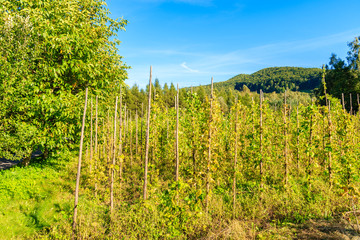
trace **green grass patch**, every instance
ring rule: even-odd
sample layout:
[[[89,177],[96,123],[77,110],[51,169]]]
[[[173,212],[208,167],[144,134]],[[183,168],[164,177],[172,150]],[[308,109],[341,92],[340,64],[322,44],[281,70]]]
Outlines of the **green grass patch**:
[[[16,167],[6,170],[0,172],[0,227],[0,235],[2,239],[28,239],[34,238],[38,232],[46,232],[52,226],[68,220],[71,216],[72,206],[72,182],[67,180],[66,171],[65,172],[67,160],[61,160],[57,158],[53,158],[43,162],[35,162],[26,167]]]

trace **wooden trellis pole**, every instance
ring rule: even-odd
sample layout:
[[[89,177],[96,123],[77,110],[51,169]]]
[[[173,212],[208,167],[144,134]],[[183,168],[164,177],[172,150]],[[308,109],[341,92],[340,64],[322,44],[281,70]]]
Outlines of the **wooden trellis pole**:
[[[212,134],[211,135],[213,116],[212,117],[213,100],[213,76],[211,79],[211,86],[210,101],[210,105],[209,124],[208,143],[209,144],[208,149],[208,153],[207,172],[206,191],[206,212],[208,212],[210,189],[210,179],[211,157],[211,152]]]
[[[179,179],[179,139],[178,135],[179,131],[179,86],[177,83],[177,94],[175,103],[176,111],[176,148],[176,172],[175,181],[178,181]]]
[[[260,135],[259,143],[260,161],[259,165],[260,171],[260,187],[262,190],[263,186],[263,174],[264,176],[263,169],[263,111],[262,90],[260,90],[260,107],[259,105],[260,111],[260,117],[259,121]]]
[[[76,180],[75,197],[74,205],[73,224],[73,234],[74,232],[73,239],[76,233],[76,222],[78,206],[79,189],[80,179],[81,169],[82,153],[83,147],[84,133],[86,117],[87,102],[88,96],[88,88],[86,88],[85,95],[85,101],[83,115],[81,133],[80,144],[79,153],[78,164]]]
[[[297,169],[299,172],[300,166],[300,148],[299,143],[300,145],[300,141],[299,137],[300,139],[299,133],[300,135],[299,119],[299,110],[297,105],[296,119],[297,133],[297,140],[296,138],[297,143],[296,147],[297,151]]]
[[[288,183],[289,167],[287,152],[289,152],[288,151],[287,130],[287,116],[286,118],[287,110],[287,101],[286,90],[284,93],[284,159],[285,177],[285,185],[289,184]]]
[[[138,155],[138,113],[136,109],[135,120],[136,127],[135,132],[135,149],[136,147],[135,155],[135,159],[137,159]]]
[[[116,140],[117,130],[116,132],[117,115],[118,97],[116,97],[115,102],[114,121],[114,126],[113,147],[112,145],[113,151],[113,155],[111,169],[111,173],[110,192],[110,209],[112,213],[114,206],[114,195],[113,191],[114,179],[115,168],[116,152]]]
[[[332,143],[332,128],[331,111],[331,104],[329,100],[328,107],[328,125],[329,143],[330,149],[331,149]],[[328,163],[329,181],[330,185],[332,185],[332,159],[331,150],[328,152]]]
[[[96,96],[95,111],[95,147],[94,151],[95,155],[94,163],[95,173],[97,169],[97,158],[100,158],[98,152],[98,96]],[[97,192],[97,184],[95,180],[94,190],[95,196],[96,198]]]
[[[147,198],[147,190],[148,166],[149,148],[149,141],[150,125],[150,121],[151,103],[151,89],[152,71],[152,66],[150,66],[149,88],[148,104],[147,119],[146,133],[145,152],[145,156],[144,175],[143,196],[143,199],[146,200]]]
[[[124,161],[123,154],[123,143],[122,132],[123,128],[122,121],[123,121],[122,116],[122,91],[120,86],[119,108],[119,149],[118,151],[120,163],[119,164],[119,188],[121,189],[122,180],[122,176],[123,162]]]
[[[132,166],[133,158],[133,135],[132,137],[133,133],[132,126],[131,122],[132,124],[132,118],[130,110],[128,116],[129,116],[128,123],[129,121],[129,125],[128,130],[130,135],[129,138],[129,142],[130,158],[130,166]]]
[[[90,113],[91,111],[90,118],[90,166],[89,170],[90,168],[90,173],[92,172],[93,152],[93,103],[92,98],[91,96],[90,103]]]
[[[238,110],[237,105],[236,105],[235,110],[235,116],[234,131],[235,137],[234,156],[234,165],[233,184],[233,218],[235,218],[236,202],[236,183],[237,165],[237,155],[238,135]],[[234,103],[237,104],[237,100],[236,103]]]

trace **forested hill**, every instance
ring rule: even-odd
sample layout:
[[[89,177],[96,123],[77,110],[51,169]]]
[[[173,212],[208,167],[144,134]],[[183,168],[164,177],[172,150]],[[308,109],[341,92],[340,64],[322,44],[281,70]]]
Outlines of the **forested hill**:
[[[249,75],[247,74],[240,74],[226,81],[222,82],[216,83],[216,87],[222,88],[223,87],[231,87],[237,90],[243,90],[244,85],[252,91],[258,91],[261,89],[265,92],[269,93],[272,92],[282,92],[286,89],[297,91],[307,92],[312,90],[318,87],[321,81],[321,69],[317,68],[284,67],[273,67],[271,68],[266,68]]]

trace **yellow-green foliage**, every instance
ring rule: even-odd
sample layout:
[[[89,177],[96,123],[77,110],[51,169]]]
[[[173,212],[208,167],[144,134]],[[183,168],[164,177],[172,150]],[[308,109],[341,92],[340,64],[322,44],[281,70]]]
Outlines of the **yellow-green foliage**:
[[[90,149],[84,151],[76,236],[83,239],[187,239],[210,238],[245,239],[278,239],[296,237],[286,224],[298,224],[314,218],[332,218],[335,214],[357,208],[359,192],[359,137],[360,118],[343,111],[340,105],[332,99],[330,115],[327,107],[313,105],[293,107],[281,105],[271,106],[266,95],[262,110],[262,129],[260,123],[259,95],[255,95],[248,106],[239,101],[225,114],[215,97],[210,117],[209,100],[203,101],[195,94],[187,93],[185,107],[180,109],[179,149],[180,155],[180,180],[175,182],[175,158],[174,149],[175,112],[173,108],[165,109],[164,103],[155,98],[151,113],[148,198],[145,202],[142,197],[145,130],[143,117],[138,120],[138,150],[135,143],[136,123],[127,111],[124,122],[125,108],[119,110],[123,119],[118,135],[121,129],[122,142],[117,137],[116,164],[111,164],[113,153],[113,107],[99,106],[98,149],[91,158]],[[44,167],[33,166],[28,169],[18,168],[2,173],[1,198],[6,206],[12,206],[1,211],[6,215],[4,222],[31,222],[6,230],[6,238],[17,237],[60,239],[71,239],[72,195],[75,184],[68,179],[75,179],[75,158],[66,165],[56,170],[49,164]],[[109,172],[115,169],[114,195],[115,199],[114,212],[109,212],[110,193]],[[236,191],[235,206],[233,202],[233,183],[235,175]],[[209,145],[211,149],[210,171],[207,170]],[[285,173],[285,149],[288,165],[288,182]],[[90,128],[87,128],[87,145],[90,146]],[[206,188],[208,179],[211,185],[207,196]],[[234,135],[236,118],[238,135]],[[260,161],[264,169],[260,176]],[[22,178],[10,178],[12,173]],[[235,136],[238,145],[235,153]],[[211,130],[211,146],[208,138]],[[237,166],[233,163],[237,154]]]

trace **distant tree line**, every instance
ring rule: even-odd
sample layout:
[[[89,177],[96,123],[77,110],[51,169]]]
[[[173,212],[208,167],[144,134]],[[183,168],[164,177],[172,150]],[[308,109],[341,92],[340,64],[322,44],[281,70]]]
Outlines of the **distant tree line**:
[[[214,93],[216,96],[221,109],[223,112],[228,113],[236,101],[236,99],[240,100],[243,105],[250,106],[254,103],[258,103],[259,99],[259,94],[255,91],[251,91],[246,85],[239,91],[226,82],[214,83]],[[146,110],[146,104],[148,92],[148,84],[145,89],[140,89],[138,85],[134,85],[131,87],[125,87],[122,91],[124,104],[126,105],[126,109],[134,113],[137,111],[141,117]],[[175,99],[177,88],[174,83],[167,84],[166,82],[162,87],[160,84],[159,79],[155,79],[154,83],[151,88],[152,92],[151,94],[154,101],[155,99],[159,105],[166,108],[173,108],[175,105]],[[205,102],[210,96],[210,85],[201,85],[203,86],[179,88],[179,103],[180,107],[187,107],[187,97],[192,94],[196,94],[200,101]],[[294,106],[300,104],[306,105],[311,103],[311,96],[309,93],[296,91],[287,91],[288,103]],[[284,93],[270,92],[272,93],[265,93],[265,99],[269,101],[269,104],[275,108],[283,104]]]

